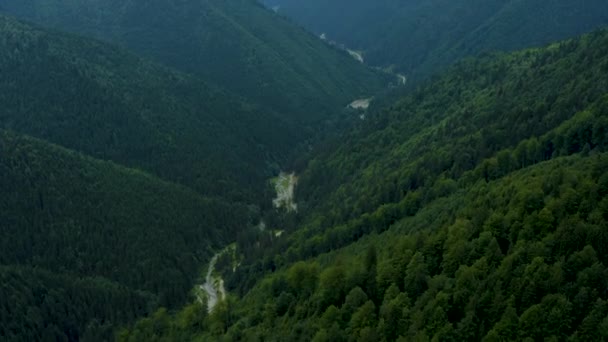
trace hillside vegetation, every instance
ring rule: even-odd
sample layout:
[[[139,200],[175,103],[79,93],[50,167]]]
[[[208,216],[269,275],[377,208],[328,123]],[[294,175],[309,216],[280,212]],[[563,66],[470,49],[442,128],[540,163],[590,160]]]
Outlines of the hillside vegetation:
[[[0,127],[37,137],[98,158],[145,170],[165,179],[184,184],[206,195],[217,195],[237,201],[252,201],[263,187],[263,183],[286,159],[291,150],[306,137],[301,128],[267,109],[258,107],[195,78],[141,59],[126,51],[95,41],[32,27],[5,16],[0,16],[0,99],[3,107],[0,113]]]
[[[0,266],[0,276],[7,279],[0,299],[5,306],[0,305],[0,331],[22,338],[41,331],[38,327],[46,325],[63,333],[78,336],[92,319],[97,319],[99,324],[123,323],[160,305],[175,307],[184,303],[201,267],[217,248],[224,245],[249,222],[249,211],[246,207],[203,197],[191,190],[159,179],[143,172],[97,160],[45,142],[0,130],[0,213]],[[28,312],[25,322],[19,313]],[[29,315],[28,306],[38,313]],[[11,330],[13,325],[18,326],[18,332]]]
[[[80,1],[44,0],[4,0],[0,6],[1,11],[44,25],[99,38],[124,46],[140,54],[185,72],[192,73],[281,113],[283,117],[297,118],[300,123],[315,127],[352,101],[372,94],[384,85],[383,77],[350,58],[347,53],[330,47],[312,35],[266,9],[255,0],[207,0],[161,1],[138,0],[122,1],[92,0]]]
[[[15,341],[416,341],[608,341],[608,31],[600,30],[568,40],[516,52],[479,52],[541,44],[595,28],[607,20],[605,2],[552,0],[428,1],[364,1],[288,2],[275,13],[253,0],[72,0],[7,0],[0,2],[0,132],[0,340]],[[385,78],[342,52],[342,43],[361,51],[366,62],[409,75],[410,87],[382,89]],[[281,16],[291,8],[329,34],[325,42]],[[345,108],[356,99],[372,102],[368,108]]]
[[[263,0],[266,4],[273,7],[278,6],[278,12],[294,20],[317,34],[325,33],[328,38],[363,53],[364,59],[371,65],[394,68],[407,76],[411,82],[428,76],[465,57],[495,50],[513,50],[547,44],[554,41],[575,36],[608,24],[608,4],[601,0],[572,1],[568,0],[474,0],[462,1],[432,0],[428,1],[418,0],[399,1],[381,0],[336,0],[332,1],[318,0],[301,1],[295,0]]]
[[[171,319],[165,315],[161,331],[151,329],[159,323],[153,318],[142,321],[119,336],[122,340],[161,339],[304,341],[483,340],[563,340],[584,341],[608,339],[607,251],[608,241],[608,158],[606,151],[608,140],[608,32],[601,31],[539,49],[469,60],[380,113],[361,123],[360,128],[317,150],[299,177],[297,197],[300,211],[296,214],[277,214],[295,228],[272,240],[259,233],[257,241],[239,241],[239,249],[245,258],[239,271],[226,270],[230,292],[236,294],[195,327],[183,328],[184,312]],[[246,258],[259,247],[255,258]]]

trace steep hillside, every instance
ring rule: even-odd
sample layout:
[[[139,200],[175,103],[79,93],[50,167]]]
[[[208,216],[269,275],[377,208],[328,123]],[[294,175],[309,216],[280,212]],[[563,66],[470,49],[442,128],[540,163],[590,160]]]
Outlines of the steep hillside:
[[[204,326],[185,330],[171,321],[160,331],[152,332],[153,318],[119,335],[124,340],[140,336],[162,336],[170,339],[283,340],[339,341],[448,340],[462,341],[561,340],[586,341],[608,339],[607,281],[608,211],[608,32],[599,32],[539,49],[469,60],[385,110],[363,121],[359,129],[312,153],[312,158],[300,175],[296,196],[299,212],[278,214],[279,219],[267,224],[267,231],[288,227],[279,238],[261,232],[256,239],[239,240],[239,249],[245,257],[238,271],[225,270],[229,291],[235,295],[205,319]]]
[[[95,41],[34,28],[4,16],[0,16],[0,98],[3,107],[0,113],[0,127],[6,128],[50,141],[95,157],[146,170],[163,178],[187,185],[204,194],[218,195],[240,201],[252,201],[263,186],[264,181],[285,158],[292,149],[307,136],[295,122],[285,120],[271,111],[250,104],[237,97],[194,78],[141,59],[123,50]]]
[[[27,334],[41,332],[38,326],[53,323],[63,333],[82,334],[90,320],[97,319],[100,324],[123,323],[147,312],[158,304],[173,307],[183,304],[201,268],[215,249],[228,243],[234,235],[248,224],[250,212],[246,207],[203,197],[191,190],[162,180],[142,172],[93,159],[45,142],[0,130],[0,233],[0,266],[8,264],[10,268],[0,267],[0,277],[9,277],[2,285],[7,288],[0,292],[0,303],[12,304],[9,310],[0,304],[0,331],[8,331],[14,323]],[[41,316],[30,314],[27,307],[33,307]]]
[[[346,53],[331,47],[260,5],[254,0],[227,0],[149,1],[145,0],[115,1],[98,0],[76,1],[38,0],[4,0],[0,6],[1,10],[19,17],[64,30],[90,35],[123,45],[141,54],[186,72],[197,74],[230,90],[276,110],[285,116],[294,117],[306,125],[323,121],[355,99],[371,95],[383,86],[382,77],[353,60]]]
[[[528,50],[508,55],[488,55],[480,59],[462,62],[436,81],[428,84],[362,123],[357,131],[340,138],[341,143],[334,149],[320,149],[300,178],[300,201],[326,212],[336,213],[327,220],[352,218],[376,208],[384,203],[397,202],[420,188],[429,186],[441,178],[458,179],[466,172],[476,167],[480,161],[493,156],[502,149],[511,148],[526,156],[531,148],[535,160],[549,158],[568,149],[566,131],[557,136],[547,134],[569,119],[599,102],[608,91],[608,60],[606,56],[608,37],[603,30],[582,38],[555,44],[543,49]],[[525,157],[517,157],[518,165],[526,166]],[[531,147],[521,142],[531,138]],[[599,121],[594,129],[602,127]]]
[[[582,1],[560,0],[545,1],[539,0],[489,0],[453,1],[439,0],[423,1],[419,0],[397,1],[382,0],[378,1],[364,0],[349,1],[339,0],[328,1],[322,0],[301,1],[293,0],[264,0],[266,4],[318,34],[325,33],[328,39],[334,40],[362,53],[367,63],[384,67],[392,66],[412,80],[427,76],[464,57],[492,50],[512,50],[542,45],[591,31],[595,28],[608,24],[608,4],[601,0],[586,0]]]

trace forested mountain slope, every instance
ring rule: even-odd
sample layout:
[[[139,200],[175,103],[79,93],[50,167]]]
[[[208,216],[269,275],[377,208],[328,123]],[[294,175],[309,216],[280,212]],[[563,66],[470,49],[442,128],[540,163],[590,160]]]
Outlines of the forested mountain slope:
[[[283,223],[297,221],[278,239],[259,234],[258,240],[238,241],[243,256],[260,246],[255,259],[245,259],[237,272],[226,271],[228,289],[243,298],[230,298],[196,327],[184,328],[177,323],[182,320],[163,320],[163,329],[153,331],[157,318],[146,319],[120,335],[123,340],[147,338],[218,340],[333,341],[453,340],[457,341],[556,340],[590,341],[608,339],[608,258],[608,155],[608,31],[598,32],[543,48],[502,55],[487,55],[477,60],[467,60],[384,111],[362,121],[360,127],[315,152],[299,179],[297,197],[300,210],[297,214],[283,214]]]
[[[291,149],[307,136],[295,122],[286,120],[272,111],[250,104],[235,96],[194,78],[144,60],[126,51],[95,41],[32,27],[4,16],[0,16],[0,99],[2,106],[0,113],[0,127],[6,128],[50,141],[95,157],[146,170],[162,178],[182,183],[204,194],[218,195],[240,201],[251,201],[269,175],[274,171],[269,167],[274,163],[274,168],[286,158]]]
[[[527,155],[533,155],[534,161],[569,151],[567,136],[579,132],[549,132],[598,103],[608,91],[608,56],[608,36],[605,31],[598,31],[582,38],[558,43],[542,49],[528,50],[506,55],[496,54],[462,62],[434,82],[428,83],[385,110],[371,116],[355,131],[340,138],[341,142],[334,148],[320,149],[300,178],[300,200],[327,213],[331,211],[339,219],[352,218],[376,208],[383,203],[399,201],[415,190],[432,184],[440,178],[457,179],[474,168],[484,159],[493,157],[499,151],[506,148],[517,149],[516,166],[528,166]],[[590,130],[604,134],[601,128],[604,121],[598,121]],[[508,173],[507,165],[501,164],[501,174]]]
[[[288,0],[263,0],[267,5],[278,8],[278,12],[291,18],[317,34],[326,33],[327,37],[352,49],[362,51],[367,64],[379,66],[393,66],[412,80],[427,76],[464,57],[494,50],[512,50],[541,45],[578,35],[608,24],[608,3],[601,0],[574,1],[570,0],[477,0],[459,1],[437,0],[411,0],[401,1],[379,0],[357,0],[353,1],[339,0],[312,0],[308,1]]]
[[[93,318],[103,325],[124,323],[151,310],[158,304],[173,307],[183,304],[201,267],[211,255],[213,250],[230,242],[233,236],[249,222],[249,210],[244,206],[206,198],[187,188],[163,181],[146,173],[94,159],[49,143],[0,130],[0,266],[1,290],[0,301],[0,336],[20,338],[41,333],[45,324],[63,334],[80,336]]]
[[[254,0],[202,0],[168,1],[132,0],[126,1],[106,0],[67,1],[56,0],[4,0],[0,6],[0,10],[31,21],[73,32],[90,35],[123,45],[141,54],[186,72],[199,75],[255,102],[277,110],[284,116],[294,118],[305,124],[319,123],[357,98],[372,95],[384,85],[382,77],[349,57],[347,53],[331,47],[310,34],[266,9]]]

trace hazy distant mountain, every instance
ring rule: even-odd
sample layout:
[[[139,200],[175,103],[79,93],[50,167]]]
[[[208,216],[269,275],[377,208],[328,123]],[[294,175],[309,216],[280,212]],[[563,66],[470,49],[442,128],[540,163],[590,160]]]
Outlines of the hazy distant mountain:
[[[295,25],[266,9],[255,0],[205,0],[163,1],[133,0],[127,1],[107,0],[65,1],[61,0],[5,0],[0,7],[4,12],[48,26],[97,37],[123,45],[141,54],[186,72],[194,73],[261,104],[307,123],[322,121],[357,98],[372,95],[384,85],[382,77],[349,57],[347,53],[331,47]]]
[[[465,56],[475,55],[488,50],[512,50],[526,47],[543,45],[558,40],[581,34],[608,23],[608,2],[601,0],[585,0],[581,1],[563,0],[470,0],[462,1],[434,0],[405,0],[401,1],[379,0],[310,0],[306,1],[292,0],[263,0],[268,5],[277,8],[279,13],[289,17],[317,34],[325,33],[328,38],[344,44],[354,50],[361,50],[368,64],[382,66],[395,66],[398,71],[414,78],[427,75]]]

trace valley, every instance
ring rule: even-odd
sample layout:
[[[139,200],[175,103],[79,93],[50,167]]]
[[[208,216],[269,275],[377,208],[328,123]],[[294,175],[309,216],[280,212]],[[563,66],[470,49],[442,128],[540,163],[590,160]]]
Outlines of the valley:
[[[151,3],[147,0],[131,0],[119,6],[110,1],[3,0],[1,11],[40,25],[98,39],[121,46],[144,57],[187,74],[191,74],[242,98],[247,103],[285,115],[284,119],[294,125],[302,128],[303,133],[316,129],[315,125],[329,118],[336,109],[360,95],[374,93],[384,88],[388,79],[384,74],[365,67],[353,59],[346,58],[341,52],[328,47],[317,38],[258,4],[256,0],[203,1],[189,0],[177,2],[163,1]]]
[[[238,298],[229,304],[237,307],[209,315],[209,322],[229,329],[218,335],[208,331],[196,336],[258,337],[265,339],[280,336],[290,340],[346,341],[351,335],[386,341],[414,339],[424,336],[448,336],[455,340],[511,340],[526,336],[574,336],[573,340],[593,340],[599,333],[558,322],[588,322],[608,313],[605,298],[599,294],[608,271],[605,251],[606,231],[605,207],[608,166],[605,110],[608,97],[608,79],[600,70],[606,66],[606,32],[602,31],[541,49],[533,49],[502,56],[490,56],[463,63],[430,84],[401,99],[389,111],[368,113],[367,124],[340,137],[340,144],[315,156],[299,174],[283,172],[273,180],[275,214],[268,216],[265,224],[237,243],[237,247],[245,256],[237,271],[226,282]],[[595,289],[594,306],[576,310],[572,304],[584,284]],[[550,110],[527,111],[540,99],[555,99]],[[588,65],[570,63],[590,54],[603,57]],[[515,117],[532,115],[548,125],[541,127]],[[575,244],[571,239],[571,222],[578,222],[577,233],[584,235]],[[567,102],[581,109],[572,115],[561,106]],[[591,97],[583,98],[569,89],[575,84]],[[433,316],[442,328],[424,323]],[[287,227],[276,240],[275,227]],[[508,319],[514,328],[504,329],[501,322]],[[589,282],[582,275],[601,274]],[[299,210],[289,212],[296,197]],[[479,124],[489,131],[479,136]],[[527,290],[537,293],[537,297],[526,297]],[[534,65],[544,60],[542,70]],[[503,299],[494,303],[497,292]],[[496,79],[488,84],[488,74]],[[401,324],[404,319],[414,325]],[[487,305],[473,306],[480,301]]]
[[[363,56],[363,52],[359,51],[352,50],[347,47],[332,40],[329,40],[326,34],[322,33],[319,37],[321,40],[327,43],[332,46],[338,47],[343,50],[347,52],[350,56],[361,64],[365,64],[365,60]],[[402,74],[393,72],[394,66],[386,68],[381,68],[377,67],[376,69],[390,76],[397,79],[396,86],[402,86],[406,85],[407,81],[407,77]],[[355,100],[351,105],[356,102],[362,100]],[[391,82],[389,79],[389,85]]]
[[[541,0],[471,0],[464,5],[461,1],[447,2],[443,0],[415,1],[403,1],[381,0],[374,1],[316,0],[301,1],[295,0],[262,0],[268,6],[278,6],[280,14],[291,19],[317,35],[322,34],[342,45],[365,51],[365,64],[381,68],[395,67],[395,71],[408,76],[411,82],[417,83],[446,69],[456,61],[490,51],[512,51],[533,46],[540,46],[588,32],[605,25],[608,20],[608,12],[604,0],[586,0],[582,2],[567,0],[557,0],[549,2]]]
[[[219,258],[229,255],[229,257],[232,261],[232,272],[236,272],[239,265],[236,244],[232,243],[212,256],[208,264],[204,279],[204,283],[196,287],[194,291],[198,302],[202,303],[206,303],[208,312],[211,313],[218,303],[226,298],[227,293],[224,284],[224,280],[221,275],[217,272],[216,267]],[[298,178],[295,173],[282,172],[277,176],[269,181],[273,186],[275,193],[275,198],[272,200],[274,208],[284,210],[287,212],[297,212],[297,205],[295,201],[295,189],[297,185]],[[267,227],[265,221],[261,221],[256,227],[261,233],[265,233]],[[274,230],[270,232],[275,238],[281,237],[284,232],[283,230]]]
[[[396,342],[411,341],[608,341],[608,29],[608,5],[605,1],[437,0],[249,0],[111,1],[3,0],[0,6],[0,340],[5,341],[115,341],[119,342],[228,341]]]

